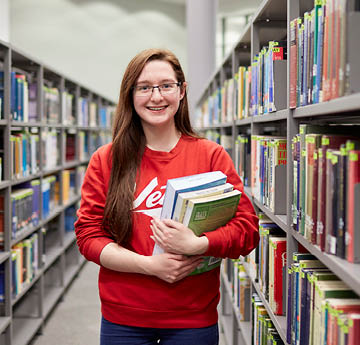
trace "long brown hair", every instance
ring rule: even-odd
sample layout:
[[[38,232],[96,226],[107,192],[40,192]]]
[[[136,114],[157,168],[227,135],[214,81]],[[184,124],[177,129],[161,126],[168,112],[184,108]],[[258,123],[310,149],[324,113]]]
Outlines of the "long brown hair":
[[[150,49],[142,51],[131,60],[126,69],[122,80],[119,99],[115,113],[113,128],[112,151],[111,155],[112,163],[112,167],[104,213],[103,226],[114,238],[118,244],[125,245],[129,242],[132,232],[132,212],[134,197],[136,179],[142,156],[145,146],[145,138],[140,119],[135,111],[133,103],[133,87],[136,83],[144,67],[149,61],[158,60],[169,62],[173,68],[178,82],[185,83],[185,77],[180,64],[175,55],[171,51],[160,49]],[[191,126],[189,114],[186,90],[183,98],[180,102],[179,108],[174,118],[177,130],[186,135],[197,137]]]

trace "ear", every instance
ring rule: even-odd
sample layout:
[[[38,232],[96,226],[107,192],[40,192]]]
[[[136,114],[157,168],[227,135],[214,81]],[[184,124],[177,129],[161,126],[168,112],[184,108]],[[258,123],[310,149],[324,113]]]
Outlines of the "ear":
[[[180,100],[182,100],[184,98],[187,86],[188,85],[187,82],[183,82],[180,89]]]

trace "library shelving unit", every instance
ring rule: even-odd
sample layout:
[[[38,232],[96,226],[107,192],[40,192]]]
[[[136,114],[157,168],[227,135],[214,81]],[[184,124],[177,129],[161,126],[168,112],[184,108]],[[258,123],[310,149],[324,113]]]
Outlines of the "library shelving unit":
[[[250,181],[250,174],[244,189],[258,212],[264,214],[281,229],[286,240],[286,273],[293,263],[293,253],[304,249],[313,255],[360,296],[360,265],[334,255],[326,253],[293,228],[293,211],[294,169],[292,140],[299,132],[300,124],[339,125],[360,124],[360,98],[359,75],[360,65],[356,54],[360,52],[359,38],[360,31],[359,20],[359,9],[353,0],[341,2],[336,0],[327,2],[334,6],[340,3],[347,6],[346,22],[347,31],[345,39],[347,43],[347,62],[351,69],[348,92],[343,96],[314,104],[290,106],[291,53],[290,46],[291,21],[296,18],[302,18],[313,10],[315,5],[322,2],[311,0],[264,0],[254,14],[231,51],[223,60],[219,67],[209,79],[198,102],[194,124],[199,132],[223,145],[232,157],[237,169],[239,163],[237,159],[236,142],[239,135],[257,136],[266,135],[280,136],[286,140],[287,148],[287,164],[275,174],[275,204],[271,209],[253,192]],[[269,111],[255,115],[249,113],[240,115],[235,110],[235,105],[239,100],[233,84],[238,79],[239,66],[251,66],[254,58],[269,41],[284,41],[287,52],[287,60],[274,63],[274,75],[275,111]],[[249,321],[242,321],[238,306],[234,301],[234,288],[232,278],[233,262],[226,261],[222,268],[221,277],[221,299],[219,307],[220,323],[225,335],[227,345],[254,345],[253,332],[251,320],[253,316],[250,312]],[[268,299],[264,294],[246,259],[240,258],[250,279],[250,293],[245,303],[251,306],[253,293],[256,293],[263,304],[273,325],[284,344],[289,344],[287,335],[288,329],[286,312],[281,316],[275,315]],[[288,304],[288,278],[284,276],[286,282],[283,291],[287,311]],[[355,199],[355,209],[359,210],[359,185],[357,185],[357,195]],[[231,92],[221,94],[224,87]],[[360,231],[358,223],[356,231]],[[222,100],[217,97],[220,93]]]
[[[97,148],[111,140],[111,119],[114,106],[113,102],[59,73],[8,43],[0,42],[0,181],[0,343],[6,345],[25,345],[30,343],[35,334],[41,333],[47,318],[85,262],[78,251],[73,225],[79,205],[82,179],[91,155]]]

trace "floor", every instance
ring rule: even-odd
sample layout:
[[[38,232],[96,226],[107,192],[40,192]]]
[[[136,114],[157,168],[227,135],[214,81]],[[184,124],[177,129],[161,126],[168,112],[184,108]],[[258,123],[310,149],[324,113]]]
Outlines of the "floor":
[[[62,300],[55,308],[48,320],[43,330],[43,334],[36,337],[30,345],[84,345],[99,345],[100,306],[97,288],[97,280],[98,266],[92,263],[87,262],[64,296]],[[221,333],[219,345],[226,345],[225,341]]]

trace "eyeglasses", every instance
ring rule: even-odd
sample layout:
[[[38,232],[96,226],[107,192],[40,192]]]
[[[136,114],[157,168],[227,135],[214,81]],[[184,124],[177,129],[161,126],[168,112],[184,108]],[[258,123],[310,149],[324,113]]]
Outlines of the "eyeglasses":
[[[139,86],[137,85],[133,87],[135,96],[143,97],[150,96],[153,92],[153,91],[156,87],[162,95],[172,94],[176,92],[178,89],[178,87],[183,83],[179,82],[175,82],[171,83],[166,83],[159,85],[152,86],[148,85],[141,85]]]

